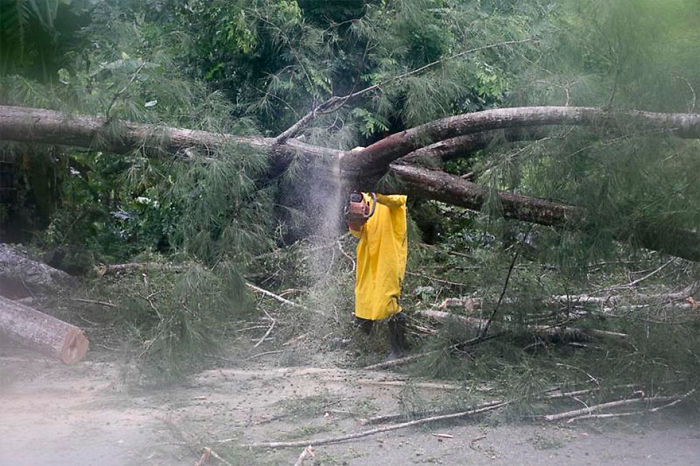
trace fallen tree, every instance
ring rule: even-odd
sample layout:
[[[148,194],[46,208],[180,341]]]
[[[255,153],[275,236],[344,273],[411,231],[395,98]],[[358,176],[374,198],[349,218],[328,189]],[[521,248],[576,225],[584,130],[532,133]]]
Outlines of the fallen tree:
[[[400,182],[400,190],[408,194],[439,200],[479,211],[490,194],[486,188],[445,173],[408,164],[422,156],[454,158],[484,147],[495,137],[511,140],[539,138],[542,127],[567,125],[586,126],[606,132],[629,132],[653,130],[683,138],[700,138],[700,114],[660,113],[636,111],[611,111],[587,107],[520,107],[495,109],[444,118],[396,133],[360,150],[344,151],[308,144],[291,137],[246,137],[64,113],[51,110],[8,106],[0,106],[0,140],[40,143],[79,147],[122,154],[137,150],[156,156],[192,157],[192,153],[212,154],[225,147],[238,146],[260,151],[263,156],[269,158],[276,170],[283,170],[296,158],[319,162],[318,167],[332,185],[371,190],[382,175],[392,172]],[[568,228],[576,228],[585,224],[586,213],[577,207],[521,195],[501,192],[498,196],[505,216],[523,221]],[[615,237],[649,249],[661,251],[696,261],[700,259],[700,236],[697,231],[659,228],[653,225],[636,225],[630,229],[616,232]],[[393,163],[399,159],[405,163]]]
[[[584,125],[609,129],[633,124],[637,129],[654,129],[663,130],[683,138],[700,138],[700,114],[661,113],[633,111],[625,112],[612,112],[590,107],[516,107],[482,111],[445,118],[393,134],[361,150],[355,151],[343,151],[307,144],[294,139],[287,139],[279,145],[276,138],[245,137],[195,130],[107,119],[102,117],[76,115],[44,109],[0,105],[0,140],[40,143],[88,148],[118,153],[126,153],[133,150],[143,149],[152,153],[173,155],[188,148],[198,148],[208,152],[233,144],[271,151],[271,156],[284,159],[284,154],[294,153],[312,157],[335,157],[344,176],[350,178],[354,176],[364,179],[385,173],[390,163],[421,148],[462,136],[501,129],[561,125]],[[466,149],[475,149],[486,139],[462,138],[451,141],[450,152],[458,151],[462,143]]]
[[[9,338],[50,357],[57,358],[67,364],[74,364],[83,359],[89,347],[89,342],[83,333],[81,329],[30,307],[0,296],[0,334],[5,334]]]

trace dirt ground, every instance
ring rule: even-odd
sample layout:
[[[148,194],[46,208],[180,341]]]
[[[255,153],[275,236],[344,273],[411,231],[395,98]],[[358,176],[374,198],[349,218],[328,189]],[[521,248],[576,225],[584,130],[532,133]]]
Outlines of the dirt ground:
[[[86,361],[69,367],[4,342],[0,347],[0,465],[193,465],[205,445],[233,464],[293,464],[304,448],[252,449],[242,446],[248,443],[332,437],[371,429],[361,423],[361,418],[399,412],[400,391],[412,390],[420,396],[436,400],[450,395],[450,388],[428,381],[414,382],[407,388],[401,375],[388,372],[348,370],[331,367],[277,367],[274,359],[245,366],[203,371],[186,384],[165,389],[135,390],[126,385],[114,353],[92,351]],[[487,417],[386,432],[342,443],[315,447],[315,457],[304,464],[397,465],[432,463],[449,465],[472,464],[700,464],[700,420],[690,420],[670,411],[641,418],[572,424],[506,423]],[[448,439],[434,434],[448,434]]]

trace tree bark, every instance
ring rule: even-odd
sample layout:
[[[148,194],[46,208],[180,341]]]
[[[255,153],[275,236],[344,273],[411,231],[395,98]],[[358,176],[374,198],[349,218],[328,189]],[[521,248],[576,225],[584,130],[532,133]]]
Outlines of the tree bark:
[[[21,246],[13,246],[8,244],[0,243],[0,294],[10,298],[21,298],[29,296],[34,292],[50,292],[61,286],[72,283],[72,278],[64,272],[41,262],[31,259]]]
[[[473,210],[480,211],[490,195],[497,196],[503,217],[549,226],[572,228],[582,227],[585,222],[586,211],[581,208],[569,205],[554,203],[546,200],[504,192],[491,193],[484,187],[447,173],[403,164],[393,163],[390,167],[390,173],[399,181],[400,185],[397,190],[405,193],[442,201],[449,204],[461,206]],[[673,229],[662,226],[642,225],[627,230],[618,232],[613,236],[620,241],[633,240],[634,244],[649,249],[663,252],[693,261],[700,261],[700,233],[694,231]]]
[[[407,193],[441,201],[449,204],[461,206],[473,210],[479,211],[489,198],[491,194],[487,188],[447,173],[403,164],[394,163],[390,167],[390,174],[394,175],[401,184],[400,190]],[[563,225],[569,222],[577,222],[581,220],[583,211],[577,207],[554,203],[541,199],[504,192],[495,192],[504,217],[551,226]]]
[[[505,130],[504,137],[519,138],[517,130],[554,125],[588,125],[604,130],[651,129],[669,132],[683,138],[700,138],[700,114],[671,114],[635,111],[611,112],[596,108],[578,107],[529,107],[496,109],[455,116],[432,122],[391,135],[359,151],[341,151],[312,145],[288,138],[281,145],[276,138],[242,137],[232,135],[130,122],[109,121],[105,118],[67,114],[50,110],[7,106],[0,106],[0,140],[54,144],[123,153],[138,149],[157,155],[187,155],[190,148],[209,153],[234,145],[265,151],[276,170],[284,169],[294,157],[322,161],[321,167],[330,182],[358,188],[374,189],[373,183],[386,173],[393,161],[404,156],[417,157],[422,153],[450,157],[463,151],[481,148],[490,141],[494,130]],[[480,211],[490,193],[486,188],[447,174],[394,163],[390,169],[401,181],[407,192]],[[575,207],[510,193],[497,193],[505,217],[552,226],[575,226],[586,213]],[[637,225],[633,230],[619,233],[618,240],[631,239],[638,245],[693,260],[700,260],[700,234],[694,231],[674,230],[661,232],[656,226]]]
[[[141,148],[156,154],[176,154],[188,148],[197,148],[208,152],[231,145],[240,145],[255,149],[268,150],[276,147],[271,156],[286,159],[289,153],[315,158],[337,158],[340,170],[350,177],[366,177],[384,173],[391,162],[423,147],[462,136],[500,129],[560,125],[587,125],[608,129],[631,125],[638,128],[665,130],[683,138],[700,138],[700,114],[657,113],[636,111],[622,112],[609,112],[598,108],[580,107],[520,107],[496,109],[454,116],[421,125],[389,136],[359,151],[341,151],[303,143],[293,139],[286,140],[283,144],[275,145],[277,138],[245,137],[195,130],[123,121],[109,121],[102,117],[75,115],[43,109],[8,106],[0,106],[0,140],[53,144],[124,153]],[[484,142],[478,137],[472,141],[468,138],[452,141],[478,145]]]
[[[186,149],[193,149],[209,154],[233,146],[241,146],[251,149],[267,151],[273,162],[288,164],[293,155],[301,155],[311,159],[330,158],[338,158],[342,151],[311,145],[295,140],[290,140],[272,150],[276,138],[249,137],[149,124],[115,120],[110,121],[103,117],[79,115],[73,115],[52,110],[11,106],[0,106],[0,140],[68,146],[122,154],[139,149],[153,156],[187,156]]]
[[[0,332],[5,334],[10,338],[48,356],[57,358],[67,364],[75,364],[84,358],[89,346],[88,340],[79,328],[29,307],[0,296]]]
[[[342,169],[356,176],[370,176],[378,172],[382,173],[391,162],[410,153],[428,145],[460,136],[498,129],[559,125],[581,125],[592,126],[607,130],[630,125],[634,128],[665,130],[682,138],[700,138],[700,114],[672,114],[636,111],[622,112],[608,112],[598,108],[582,107],[515,107],[490,110],[454,116],[424,124],[389,136],[349,156],[345,155],[341,162]]]

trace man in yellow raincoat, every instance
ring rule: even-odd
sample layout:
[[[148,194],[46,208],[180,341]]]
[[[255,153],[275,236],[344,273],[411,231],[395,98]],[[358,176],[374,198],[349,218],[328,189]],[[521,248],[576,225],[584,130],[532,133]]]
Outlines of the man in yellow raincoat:
[[[374,321],[388,319],[391,353],[390,358],[397,358],[402,356],[406,349],[405,330],[405,317],[400,304],[401,288],[405,273],[407,257],[407,242],[406,195],[388,195],[376,194],[376,206],[372,196],[362,193],[363,199],[375,212],[363,224],[359,225],[349,222],[351,234],[360,239],[357,248],[357,268],[355,288],[355,315],[364,331],[369,334]]]

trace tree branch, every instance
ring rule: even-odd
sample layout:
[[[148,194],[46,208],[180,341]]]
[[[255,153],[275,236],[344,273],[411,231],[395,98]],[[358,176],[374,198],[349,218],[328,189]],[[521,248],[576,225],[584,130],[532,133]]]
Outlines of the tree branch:
[[[313,446],[343,442],[372,435],[379,433],[401,429],[414,426],[467,417],[473,415],[501,408],[506,406],[511,403],[508,401],[504,401],[497,404],[490,403],[478,408],[461,412],[424,418],[397,424],[395,424],[346,435],[341,436],[315,440],[309,439],[300,441],[259,443],[248,444],[243,446],[249,448],[275,448]],[[234,439],[227,439],[219,441],[219,443],[225,443]]]
[[[491,195],[496,196],[500,205],[501,213],[504,217],[549,226],[563,227],[573,229],[585,224],[587,213],[584,209],[574,206],[556,203],[541,199],[504,192],[491,193],[487,188],[448,173],[395,163],[390,165],[390,172],[400,183],[398,191],[412,195],[433,199],[474,210],[480,211]],[[700,233],[694,231],[663,228],[650,225],[642,225],[633,229],[618,232],[613,236],[620,241],[634,240],[637,245],[694,261],[700,261]]]
[[[684,138],[700,138],[700,114],[678,114],[635,111],[621,112],[609,112],[598,108],[588,107],[555,107],[517,107],[496,109],[454,116],[430,122],[389,136],[359,151],[345,152],[341,160],[341,167],[347,178],[355,178],[359,183],[359,178],[384,173],[391,162],[412,152],[435,143],[462,136],[498,129],[561,125],[581,125],[597,127],[606,130],[614,129],[621,130],[628,125],[635,129],[642,128],[662,129]]]

